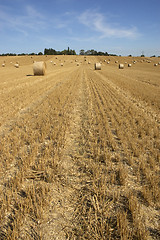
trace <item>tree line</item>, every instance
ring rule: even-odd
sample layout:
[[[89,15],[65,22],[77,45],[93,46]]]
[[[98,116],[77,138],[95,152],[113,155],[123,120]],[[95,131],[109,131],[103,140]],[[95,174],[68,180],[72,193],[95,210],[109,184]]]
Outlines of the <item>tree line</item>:
[[[43,53],[41,52],[37,53],[31,52],[33,53],[19,53],[21,54],[10,53],[0,54],[0,56],[15,56],[32,55],[77,55],[76,51],[71,49],[68,46],[68,49],[65,49],[61,51],[58,51],[52,48],[45,48]],[[97,51],[93,49],[85,51],[84,49],[81,49],[79,53],[79,55],[87,55],[104,56],[118,56],[115,54],[108,54],[107,52]]]
[[[68,47],[68,49],[65,49],[61,51],[57,51],[57,50],[51,48],[47,49],[47,48],[44,49],[44,53],[41,52],[37,53],[32,52],[34,53],[22,53],[18,54],[12,53],[6,53],[0,54],[0,56],[17,56],[32,55],[44,55],[42,54],[47,55],[76,55],[76,51],[71,49]]]
[[[56,51],[55,49],[49,48],[50,49],[45,48],[44,51],[44,55],[76,55],[76,54],[75,50],[73,50],[68,47],[68,49],[64,49],[63,51]]]
[[[85,51],[84,49],[81,49],[79,54],[82,55],[86,55],[101,56],[118,56],[115,54],[110,54],[107,52],[97,51],[93,49]]]
[[[14,53],[6,53],[0,54],[0,56],[19,56],[30,55],[28,56],[33,55],[77,55],[76,51],[71,49],[68,46],[68,49],[65,49],[61,51],[58,51],[52,48],[47,48],[49,49],[45,48],[44,51],[45,52],[40,52],[36,53],[32,52],[33,53],[22,53],[18,54]],[[79,51],[79,55],[83,55],[96,56],[117,56],[116,54],[112,54],[107,52],[97,51],[93,49],[89,50],[86,50],[82,49]],[[146,56],[143,54],[139,56],[144,57]],[[150,56],[152,57],[156,57],[156,55],[152,55],[154,56]],[[131,53],[130,55],[127,56],[132,57]],[[121,56],[120,54],[119,56]],[[159,55],[158,57],[160,57]]]

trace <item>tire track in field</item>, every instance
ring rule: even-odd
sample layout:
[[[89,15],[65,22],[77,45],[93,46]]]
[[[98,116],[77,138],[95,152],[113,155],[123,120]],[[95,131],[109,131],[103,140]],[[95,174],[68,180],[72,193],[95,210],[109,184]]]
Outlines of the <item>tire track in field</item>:
[[[107,134],[110,132],[108,136],[111,141],[112,138],[113,150],[114,148],[113,154],[114,156],[114,152],[118,157],[118,161],[113,162],[113,170],[117,171],[116,169],[124,170],[123,171],[122,175],[118,177],[122,177],[121,190],[121,194],[126,197],[125,192],[126,190],[137,194],[141,192],[142,186],[137,180],[136,175],[136,170],[132,168],[133,166],[129,164],[127,158],[129,158],[128,153],[124,151],[122,142],[117,135],[115,127],[117,128],[115,124],[113,129],[112,121],[116,122],[116,118],[117,112],[121,112],[122,107],[125,109],[123,105],[121,106],[121,101],[119,95],[116,95],[112,88],[112,84],[104,84],[103,79],[105,78],[101,78],[101,74],[97,73],[99,77],[95,79],[92,73],[93,80],[90,76],[89,79],[89,83],[91,91],[93,94],[95,101],[94,107],[98,109],[94,111],[97,113],[98,121],[96,122],[102,122],[102,127],[104,124],[104,130],[106,130],[106,140],[107,138]],[[145,216],[146,221],[145,222],[147,229],[152,229],[156,228],[158,223],[157,216],[159,213],[159,211],[155,211],[155,207],[151,206],[150,205],[150,209],[152,209],[152,217],[151,214],[151,210],[147,211],[145,204],[142,204],[140,198],[139,207],[140,211],[143,216]],[[112,119],[111,117],[108,110],[106,109],[110,109],[112,114]],[[112,190],[117,191],[116,185]],[[132,127],[131,123],[127,123]],[[156,223],[153,225],[153,221]],[[150,230],[150,231],[152,235],[152,230]],[[120,118],[120,116],[117,117]],[[150,221],[147,220],[150,219]]]
[[[45,240],[54,239],[58,240],[67,239],[72,239],[72,228],[74,228],[74,213],[76,204],[75,201],[75,193],[81,189],[81,185],[82,177],[78,169],[76,161],[79,149],[80,124],[81,120],[81,113],[83,108],[82,103],[83,94],[82,85],[82,71],[76,80],[76,88],[73,92],[72,104],[72,111],[64,113],[69,120],[70,123],[65,135],[65,140],[64,149],[61,156],[59,163],[58,162],[59,173],[57,177],[57,181],[55,183],[52,187],[51,193],[52,195],[51,199],[50,208],[45,214],[47,219],[42,225],[43,239]]]
[[[58,107],[59,113],[61,117],[69,107],[70,109],[70,105],[72,102],[72,93],[75,92],[76,84],[77,83],[75,83],[69,79],[66,83],[63,83],[63,90],[64,94],[63,99],[64,97],[62,104],[60,101],[59,103],[57,107]],[[12,162],[10,169],[8,169],[4,176],[1,177],[1,186],[3,189],[4,194],[5,192],[5,188],[7,188],[8,184],[13,181],[14,183],[14,179],[18,174],[20,170],[17,166],[18,165],[16,161],[20,160],[15,157],[15,162]],[[34,236],[40,236],[38,232],[36,234],[36,230],[37,232],[39,228],[38,220],[37,222],[35,218],[35,221],[30,219],[28,223],[25,220],[22,226],[23,232],[22,230],[23,236],[22,238],[23,240],[25,235],[27,240],[28,238],[26,234],[27,232],[31,235],[29,239],[35,239]],[[7,235],[6,230],[7,232],[10,227],[9,228],[10,223],[12,225],[17,216],[18,212],[14,210],[14,207],[12,207],[14,213],[8,214],[8,219],[6,215],[6,219],[1,227],[0,234],[4,235],[3,234],[3,229],[6,229],[5,234]],[[51,91],[49,96],[44,95],[41,101],[47,101],[48,97],[52,98],[52,94],[54,97],[54,91]],[[31,177],[31,180],[23,181],[27,183],[27,187],[29,184],[29,186],[33,184],[32,179]],[[38,102],[38,104],[36,100],[36,106],[34,105],[31,110],[34,110],[37,105],[37,108],[40,108],[40,102]],[[25,151],[26,146],[22,147],[19,153],[20,154],[22,153],[21,152]],[[29,112],[28,118],[31,112],[31,111],[28,112],[28,108],[27,110],[24,114],[25,116]],[[26,175],[28,171],[31,173],[31,169],[27,169],[28,170],[24,170]],[[78,78],[76,71],[72,76],[74,80],[75,74]],[[68,120],[64,118],[64,125],[67,121]],[[31,231],[32,226],[34,226],[35,230]],[[56,89],[59,93],[60,95],[60,88]],[[61,134],[57,132],[57,136],[60,136]],[[23,121],[23,117],[18,119]],[[61,131],[63,131],[63,128],[61,128]],[[13,187],[13,192],[15,191],[16,192]],[[28,219],[28,216],[26,216],[26,219]],[[61,151],[60,149],[57,151]],[[43,172],[42,170],[42,174],[43,176]],[[12,218],[11,222],[10,218]],[[63,148],[62,145],[61,148]],[[16,121],[17,123],[17,118]],[[14,125],[13,128],[14,130]],[[47,195],[46,198],[47,200]]]
[[[119,87],[113,83],[113,82],[103,75],[103,73],[96,72],[97,76],[99,76],[102,80],[119,94],[129,103],[142,112],[147,118],[150,117],[158,123],[160,123],[160,114],[159,114],[149,107],[142,101],[137,101],[137,99],[133,97],[127,92],[127,93]]]
[[[29,79],[26,77],[16,79],[16,81],[12,81],[11,85],[7,80],[6,87],[7,91],[8,91],[9,88],[11,92],[7,92],[3,93],[1,96],[1,100],[0,107],[1,105],[0,118],[0,126],[4,125],[6,121],[10,119],[15,118],[20,111],[25,108],[31,104],[35,102],[35,99],[38,99],[46,93],[51,90],[59,83],[65,82],[69,80],[69,76],[73,74],[75,70],[73,69],[67,69],[64,71],[60,72],[60,68],[59,71],[51,72],[48,73],[47,76],[35,76],[29,77]]]
[[[15,123],[21,118],[25,116],[25,114],[27,114],[31,112],[44,101],[46,101],[49,95],[50,95],[55,91],[67,81],[68,78],[69,80],[69,75],[66,76],[68,77],[64,80],[66,81],[62,80],[53,82],[54,86],[50,85],[48,89],[35,100],[27,106],[19,111],[16,115],[15,117],[10,120],[6,122],[2,125],[0,127],[0,136],[4,136],[5,135],[10,131],[11,131]],[[40,81],[43,82],[45,81],[45,79],[41,79]],[[38,80],[34,83],[39,83],[39,81],[40,80]],[[74,71],[73,70],[71,74],[73,74]],[[54,78],[54,74],[52,74],[53,76]],[[48,77],[47,78],[48,80]]]

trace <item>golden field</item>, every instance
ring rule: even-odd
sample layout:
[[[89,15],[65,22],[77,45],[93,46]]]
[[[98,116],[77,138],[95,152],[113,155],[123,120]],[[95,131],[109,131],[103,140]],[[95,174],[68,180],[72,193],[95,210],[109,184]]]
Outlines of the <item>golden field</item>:
[[[160,58],[135,57],[57,56],[9,56],[0,58],[0,199],[0,239],[19,239],[23,240],[38,239],[94,239],[98,240],[107,239],[120,239],[124,240],[133,239],[160,239],[160,139],[159,135],[160,117],[160,65],[154,66],[154,64],[160,62]],[[47,66],[46,76],[33,76],[33,61],[45,61]],[[102,70],[94,70],[94,63],[102,61]],[[118,69],[119,62],[124,64],[124,69]],[[19,68],[13,66],[18,60]],[[132,67],[128,67],[128,63],[132,63]],[[5,60],[5,67],[1,66]]]

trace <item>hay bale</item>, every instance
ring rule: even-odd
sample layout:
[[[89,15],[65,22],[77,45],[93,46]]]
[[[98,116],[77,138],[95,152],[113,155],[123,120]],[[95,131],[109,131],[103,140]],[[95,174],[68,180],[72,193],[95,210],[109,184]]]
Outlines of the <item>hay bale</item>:
[[[35,75],[45,75],[46,69],[46,63],[42,61],[38,62],[34,62],[33,67],[34,76]]]
[[[107,63],[108,64],[110,64],[109,60]]]
[[[56,65],[56,62],[52,63],[55,65]]]
[[[128,64],[128,67],[131,67],[132,65],[133,64]]]
[[[77,66],[79,66],[79,63],[77,63]]]
[[[61,66],[63,66],[63,63],[61,63]]]
[[[158,66],[159,65],[155,63],[154,66]]]
[[[3,62],[2,67],[5,67],[5,63],[4,64]]]
[[[89,64],[91,64],[90,60],[88,63]]]
[[[115,63],[118,63],[118,61],[115,61]]]
[[[124,64],[119,64],[119,69],[124,69]]]
[[[160,62],[158,62],[158,65],[160,65]]]
[[[17,68],[19,68],[19,64],[17,62],[14,66]]]
[[[95,63],[95,70],[101,70],[101,63]]]

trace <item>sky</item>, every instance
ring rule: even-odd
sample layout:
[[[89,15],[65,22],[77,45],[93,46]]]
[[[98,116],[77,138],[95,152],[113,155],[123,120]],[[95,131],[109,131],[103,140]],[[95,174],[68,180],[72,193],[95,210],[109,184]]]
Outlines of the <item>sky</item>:
[[[128,0],[46,0],[0,0],[0,54],[5,53],[33,53],[44,52],[44,48],[52,48],[59,51],[69,48],[75,50],[78,55],[82,48],[86,51],[92,49],[124,56],[130,55],[139,56],[142,54],[149,56],[155,55],[160,57],[160,0],[136,0],[132,1]]]

